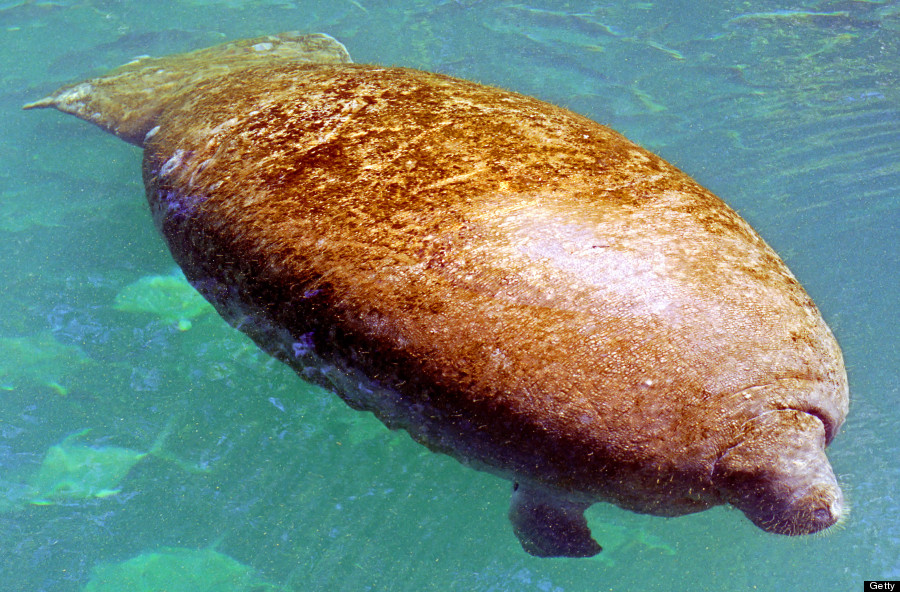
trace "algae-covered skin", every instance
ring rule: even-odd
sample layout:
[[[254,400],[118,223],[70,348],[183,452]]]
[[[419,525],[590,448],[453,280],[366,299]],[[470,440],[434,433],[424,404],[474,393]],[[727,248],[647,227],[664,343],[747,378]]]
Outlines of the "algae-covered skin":
[[[215,311],[213,307],[189,284],[181,272],[170,275],[153,275],[143,277],[119,291],[115,298],[114,308],[120,311],[152,314],[183,331],[191,328],[193,319]]]
[[[276,592],[283,589],[266,582],[256,574],[253,569],[224,554],[208,549],[194,549],[171,547],[165,547],[155,551],[142,554],[128,560],[116,563],[105,563],[95,566],[83,592],[216,592]]]
[[[280,34],[132,64],[102,77],[63,88],[26,108],[51,107],[74,114],[144,148],[143,178],[154,219],[186,277],[227,320],[306,379],[337,391],[352,407],[371,411],[391,428],[402,428],[430,448],[514,481],[510,518],[524,550],[538,556],[590,556],[600,551],[582,514],[591,503],[603,501],[646,514],[679,515],[730,502],[761,528],[779,534],[807,534],[832,526],[844,514],[843,497],[825,453],[848,412],[848,385],[839,346],[811,300],[778,256],[733,210],[678,169],[594,121],[526,96],[427,72],[352,64],[343,46],[325,35]]]

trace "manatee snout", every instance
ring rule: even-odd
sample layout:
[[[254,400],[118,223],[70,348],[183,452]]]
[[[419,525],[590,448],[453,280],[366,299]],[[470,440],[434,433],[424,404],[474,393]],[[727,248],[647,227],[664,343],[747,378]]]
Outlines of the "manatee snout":
[[[826,430],[821,419],[808,413],[791,409],[767,412],[746,423],[736,444],[728,449],[716,462],[713,471],[713,481],[725,501],[742,511],[752,522],[765,531],[785,535],[811,534],[829,528],[840,520],[844,512],[844,499],[831,466],[825,454]]]

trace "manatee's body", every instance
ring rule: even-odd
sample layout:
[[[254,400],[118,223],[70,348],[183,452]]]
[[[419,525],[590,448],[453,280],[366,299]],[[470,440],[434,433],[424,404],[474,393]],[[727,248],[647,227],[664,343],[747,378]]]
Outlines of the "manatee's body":
[[[420,443],[517,482],[509,515],[525,549],[536,555],[586,556],[599,552],[583,518],[583,509],[600,500],[640,512],[674,516],[730,502],[766,531],[806,534],[831,526],[842,515],[843,499],[823,449],[844,421],[849,398],[840,349],[812,302],[780,259],[735,212],[680,171],[604,126],[529,97],[426,72],[349,64],[342,47],[328,37],[285,34],[127,66],[107,77],[68,87],[30,107],[52,107],[81,116],[145,148],[144,178],[154,218],[187,278],[236,326],[308,380],[333,388],[353,407],[371,410],[390,427],[406,429]]]

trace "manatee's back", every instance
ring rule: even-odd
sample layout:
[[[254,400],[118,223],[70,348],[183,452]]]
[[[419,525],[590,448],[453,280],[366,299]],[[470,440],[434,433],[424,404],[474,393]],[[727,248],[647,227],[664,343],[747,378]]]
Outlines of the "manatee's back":
[[[373,381],[360,389],[331,378],[350,403],[373,410],[390,425],[405,427],[420,441],[466,460],[480,460],[515,478],[526,476],[613,499],[626,506],[665,513],[695,509],[718,500],[708,480],[715,460],[746,420],[777,406],[814,410],[838,427],[846,409],[840,392],[843,373],[836,344],[811,301],[775,253],[733,211],[678,170],[603,126],[531,98],[433,74],[375,66],[283,65],[245,71],[209,90],[200,89],[165,115],[165,125],[148,141],[144,173],[155,217],[185,272],[239,326],[314,380],[324,365],[360,372]]]

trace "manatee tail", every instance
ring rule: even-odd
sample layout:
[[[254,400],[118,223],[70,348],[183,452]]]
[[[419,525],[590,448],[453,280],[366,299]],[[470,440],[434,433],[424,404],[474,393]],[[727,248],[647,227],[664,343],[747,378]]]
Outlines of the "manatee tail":
[[[51,108],[77,116],[135,145],[142,146],[153,129],[160,114],[168,107],[179,104],[192,89],[210,83],[236,67],[241,69],[281,61],[297,63],[350,63],[351,59],[345,47],[335,39],[325,34],[300,35],[294,31],[276,35],[240,40],[188,53],[155,58],[142,58],[124,65],[101,77],[62,87],[49,96],[23,106],[24,109]]]

